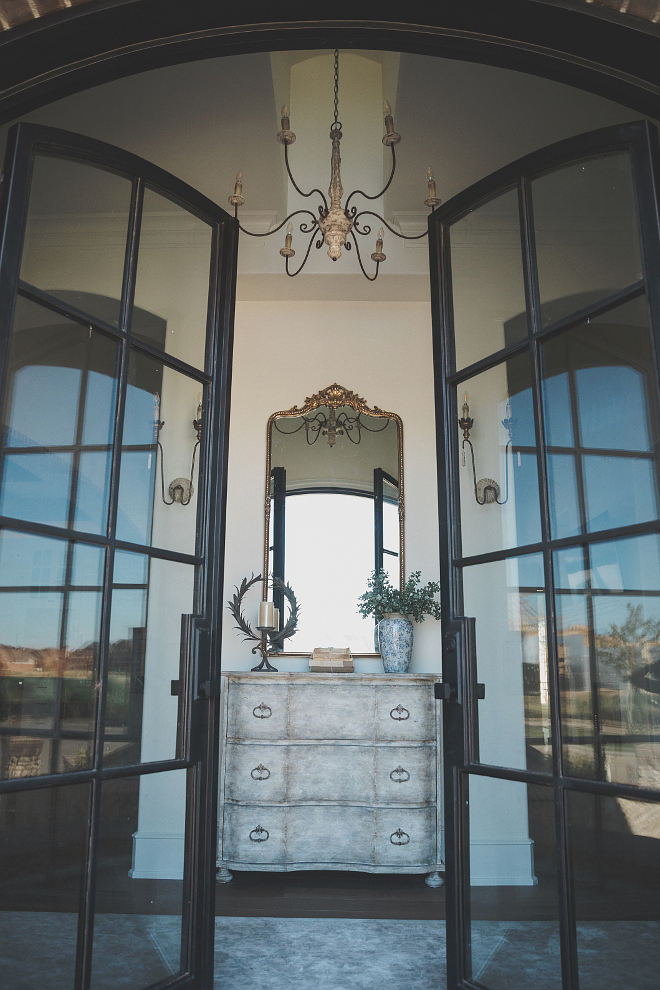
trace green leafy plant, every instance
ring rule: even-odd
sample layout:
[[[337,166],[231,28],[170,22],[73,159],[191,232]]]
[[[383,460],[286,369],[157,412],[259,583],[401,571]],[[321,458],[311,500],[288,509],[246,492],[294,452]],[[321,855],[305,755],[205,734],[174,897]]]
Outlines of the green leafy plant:
[[[373,571],[367,582],[368,589],[358,600],[358,610],[364,617],[373,616],[378,623],[386,613],[400,613],[409,617],[418,622],[422,622],[425,615],[430,615],[440,620],[440,604],[434,597],[440,590],[440,585],[436,582],[429,582],[420,588],[421,578],[421,571],[412,572],[401,591],[392,586],[385,571],[381,569],[380,573]]]

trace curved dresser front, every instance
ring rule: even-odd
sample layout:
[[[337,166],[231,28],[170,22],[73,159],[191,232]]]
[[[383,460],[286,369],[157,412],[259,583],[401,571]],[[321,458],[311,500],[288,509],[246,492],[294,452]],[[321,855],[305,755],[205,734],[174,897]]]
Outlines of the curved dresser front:
[[[424,873],[442,870],[440,811],[439,706],[434,699],[435,674],[330,674],[226,672],[222,678],[223,724],[219,812],[219,879],[228,879],[227,869],[277,871],[337,869],[382,873]]]

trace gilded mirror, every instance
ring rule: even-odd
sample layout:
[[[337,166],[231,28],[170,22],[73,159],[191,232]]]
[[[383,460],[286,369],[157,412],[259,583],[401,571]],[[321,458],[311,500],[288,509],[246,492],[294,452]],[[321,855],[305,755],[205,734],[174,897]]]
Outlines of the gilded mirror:
[[[268,419],[263,573],[281,577],[292,586],[302,608],[299,629],[288,643],[288,654],[307,655],[320,646],[350,647],[354,656],[375,656],[374,623],[357,612],[357,599],[366,589],[367,578],[373,570],[385,569],[395,587],[404,582],[404,513],[402,420],[397,414],[370,406],[355,393],[335,383],[288,410],[275,412]],[[273,598],[284,622],[284,603],[276,593]],[[268,590],[264,581],[264,599]]]

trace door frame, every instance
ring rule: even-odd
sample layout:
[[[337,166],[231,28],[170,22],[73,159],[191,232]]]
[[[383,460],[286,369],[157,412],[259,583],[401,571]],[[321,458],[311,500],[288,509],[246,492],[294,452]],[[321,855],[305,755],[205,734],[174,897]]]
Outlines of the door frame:
[[[517,186],[521,217],[521,240],[527,313],[538,311],[534,247],[529,234],[531,211],[531,180],[539,174],[587,158],[627,149],[631,157],[644,275],[642,280],[648,299],[656,375],[660,382],[660,149],[657,129],[646,120],[597,130],[561,141],[515,161],[465,190],[433,212],[428,220],[429,234],[437,436],[443,661],[443,685],[438,695],[444,701],[443,726],[448,987],[480,987],[470,979],[470,875],[469,776],[475,775],[553,787],[563,987],[577,988],[578,965],[574,903],[569,870],[569,841],[565,796],[568,791],[660,801],[660,791],[652,788],[577,778],[564,770],[559,702],[561,691],[557,653],[552,554],[556,549],[660,531],[660,519],[553,540],[551,532],[541,389],[540,343],[634,293],[628,288],[542,328],[535,320],[529,335],[456,372],[455,363],[449,232],[452,223],[483,202]],[[541,551],[544,557],[553,766],[550,774],[479,763],[478,702],[475,620],[463,614],[462,567]],[[460,545],[458,385],[528,348],[531,355],[542,537],[539,543],[461,558]]]
[[[579,0],[500,0],[495,10],[490,0],[465,0],[460,4],[437,5],[423,23],[402,23],[400,5],[393,0],[382,0],[379,20],[373,20],[373,6],[368,0],[324,2],[316,20],[309,19],[309,5],[303,0],[291,0],[286,17],[274,22],[272,6],[263,0],[252,3],[248,20],[237,21],[233,13],[208,0],[191,5],[182,0],[85,0],[0,33],[0,123],[6,123],[38,107],[94,85],[154,68],[200,59],[257,52],[335,48],[408,52],[493,65],[546,77],[589,91],[652,117],[660,117],[660,91],[656,70],[660,45],[660,27],[648,19]]]
[[[198,565],[194,592],[201,614],[183,616],[180,673],[180,693],[176,758],[128,766],[102,768],[104,692],[99,692],[93,735],[94,762],[92,769],[38,777],[0,781],[0,794],[89,782],[92,787],[83,914],[76,967],[76,990],[87,987],[90,980],[96,868],[102,781],[186,768],[186,834],[190,840],[183,880],[191,896],[183,911],[182,932],[187,932],[188,971],[167,985],[197,987],[212,986],[215,925],[215,864],[217,852],[217,817],[220,705],[219,689],[229,421],[238,228],[237,221],[205,196],[157,166],[113,146],[74,133],[20,122],[10,132],[5,163],[7,176],[0,199],[0,217],[5,217],[0,240],[0,299],[11,303],[0,308],[0,409],[17,291],[34,156],[40,153],[99,166],[132,182],[120,317],[117,329],[41,292],[54,311],[114,335],[120,346],[130,347],[132,337],[126,336],[132,304],[139,244],[141,204],[145,186],[175,201],[212,228],[205,367],[199,370],[169,355],[166,362],[175,370],[191,373],[208,392],[205,435],[200,450],[197,536],[194,555],[150,548],[115,539],[113,522],[109,538],[58,527],[3,518],[0,522],[12,529],[97,544]],[[110,520],[116,512],[119,482],[118,467],[127,379],[125,369],[119,377],[115,410]],[[101,644],[98,680],[103,681],[106,669],[110,590],[106,590],[101,625]],[[160,351],[139,340],[138,348],[157,357]],[[111,578],[107,559],[104,585]]]

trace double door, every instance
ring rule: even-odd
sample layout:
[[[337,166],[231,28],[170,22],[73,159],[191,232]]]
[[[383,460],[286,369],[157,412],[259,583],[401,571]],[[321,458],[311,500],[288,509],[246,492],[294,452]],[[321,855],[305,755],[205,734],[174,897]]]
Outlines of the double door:
[[[448,986],[497,990],[591,990],[629,986],[650,990],[657,985],[660,945],[660,551],[658,364],[660,336],[660,256],[658,236],[657,134],[651,125],[640,122],[580,136],[533,154],[472,187],[436,211],[430,219],[438,421],[444,675],[438,694],[444,699]]]
[[[115,990],[128,973],[134,987],[212,986],[218,745],[218,650],[236,225],[220,208],[160,169],[107,145],[60,131],[20,124],[10,137],[3,190],[4,223],[0,275],[0,337],[3,363],[0,486],[0,811],[3,845],[4,974],[14,986],[35,986],[47,978],[53,990]],[[658,506],[658,332],[660,261],[656,181],[657,139],[644,123],[575,138],[507,167],[436,211],[430,221],[437,401],[443,616],[444,779],[448,986],[500,990],[656,985],[660,815],[660,514]]]

